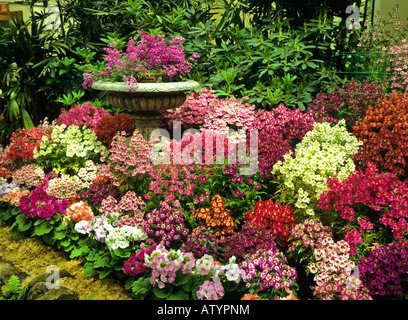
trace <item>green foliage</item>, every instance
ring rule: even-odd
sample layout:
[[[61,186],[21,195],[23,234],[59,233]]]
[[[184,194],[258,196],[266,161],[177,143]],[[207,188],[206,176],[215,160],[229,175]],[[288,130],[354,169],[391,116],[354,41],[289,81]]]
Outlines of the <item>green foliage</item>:
[[[0,298],[0,300],[24,300],[26,295],[28,291],[28,287],[23,287],[18,276],[14,275],[11,275],[9,279],[3,288],[3,293],[8,297],[6,298]]]

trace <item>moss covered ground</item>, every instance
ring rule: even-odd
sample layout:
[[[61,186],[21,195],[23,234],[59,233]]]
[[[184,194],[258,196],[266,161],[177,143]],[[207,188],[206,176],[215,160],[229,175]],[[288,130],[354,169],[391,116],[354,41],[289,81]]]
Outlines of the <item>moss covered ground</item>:
[[[79,299],[108,300],[128,300],[132,299],[131,293],[126,290],[122,282],[118,279],[111,278],[99,279],[97,275],[88,278],[83,272],[83,267],[84,261],[81,259],[70,259],[62,252],[58,252],[38,239],[20,236],[15,238],[10,232],[10,226],[4,222],[0,222],[0,257],[11,262],[18,269],[30,275],[21,283],[25,285],[34,278],[45,273],[48,266],[53,265],[57,266],[61,270],[65,270],[70,273],[73,277],[64,277],[60,279],[60,286],[66,287],[78,295]]]

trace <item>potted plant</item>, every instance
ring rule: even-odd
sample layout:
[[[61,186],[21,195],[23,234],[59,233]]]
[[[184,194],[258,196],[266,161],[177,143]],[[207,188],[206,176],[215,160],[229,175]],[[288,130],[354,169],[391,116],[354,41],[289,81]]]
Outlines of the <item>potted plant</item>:
[[[158,127],[162,115],[159,111],[178,107],[183,104],[186,98],[186,92],[199,88],[199,84],[193,80],[181,81],[193,68],[193,63],[199,56],[194,54],[187,60],[183,46],[184,38],[176,37],[171,40],[167,41],[165,35],[148,35],[141,29],[141,38],[138,42],[135,38],[130,38],[124,50],[119,42],[112,42],[104,49],[106,53],[102,70],[85,72],[83,88],[91,87],[97,90],[108,91],[107,101],[113,106],[134,111],[133,117],[135,118],[136,128],[141,132],[145,139],[149,139],[151,132]]]

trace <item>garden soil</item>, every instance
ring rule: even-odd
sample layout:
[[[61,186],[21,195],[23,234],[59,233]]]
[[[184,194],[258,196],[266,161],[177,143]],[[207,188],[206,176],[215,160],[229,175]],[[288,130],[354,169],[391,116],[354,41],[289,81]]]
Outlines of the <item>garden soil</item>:
[[[10,232],[10,226],[4,222],[0,222],[0,257],[10,262],[19,270],[28,274],[28,277],[23,280],[22,284],[25,285],[36,277],[45,273],[48,266],[53,265],[57,266],[61,271],[64,270],[74,277],[65,277],[61,278],[59,284],[71,290],[77,295],[79,299],[106,300],[129,300],[133,299],[131,293],[124,288],[124,284],[118,279],[109,278],[99,279],[97,275],[88,278],[83,272],[84,259],[70,259],[62,252],[58,252],[51,247],[45,244],[40,240],[35,238],[19,237],[12,236]]]

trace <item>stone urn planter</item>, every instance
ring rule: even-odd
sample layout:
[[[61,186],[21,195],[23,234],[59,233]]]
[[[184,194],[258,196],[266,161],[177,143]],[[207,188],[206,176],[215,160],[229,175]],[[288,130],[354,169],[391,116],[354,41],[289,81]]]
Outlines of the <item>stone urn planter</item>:
[[[92,86],[93,90],[108,91],[107,99],[110,104],[116,107],[133,111],[132,115],[135,120],[136,127],[146,140],[149,140],[151,132],[159,127],[159,123],[163,116],[159,111],[176,108],[182,105],[186,99],[186,92],[199,88],[199,83],[195,81],[189,80],[188,81],[176,82],[150,83],[139,83],[136,85],[132,85],[132,91],[127,83],[119,82],[97,81]]]

